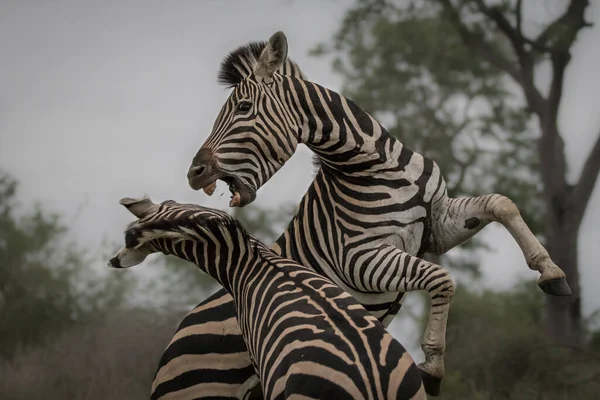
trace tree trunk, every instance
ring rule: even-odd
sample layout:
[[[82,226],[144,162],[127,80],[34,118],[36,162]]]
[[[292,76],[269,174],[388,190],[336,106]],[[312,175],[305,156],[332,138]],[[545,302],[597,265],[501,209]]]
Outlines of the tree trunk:
[[[545,323],[547,336],[556,343],[577,346],[581,344],[581,309],[578,261],[578,234],[580,223],[576,216],[575,207],[572,197],[573,193],[572,186],[567,183],[566,176],[566,163],[563,140],[558,129],[557,116],[552,110],[548,101],[531,104],[540,120],[540,126],[542,133],[539,150],[541,166],[541,172],[548,217],[546,231],[547,249],[552,259],[567,275],[567,281],[572,291],[572,295],[567,297],[547,296],[545,306]]]
[[[549,228],[547,248],[552,259],[565,273],[573,294],[567,297],[547,296],[545,306],[546,333],[550,339],[560,344],[580,346],[582,339],[581,312],[581,295],[579,282],[577,238],[578,234],[576,227],[559,224],[555,229]]]
[[[573,294],[566,298],[548,296],[545,308],[547,332],[550,338],[561,344],[581,344],[582,337],[580,293],[577,248],[577,239],[580,224],[600,170],[600,136],[596,142],[585,163],[579,182],[570,186],[566,179],[567,165],[563,140],[559,132],[557,121],[563,93],[565,71],[571,59],[570,50],[582,28],[593,26],[585,20],[585,12],[590,0],[570,0],[564,13],[548,23],[535,39],[527,39],[522,32],[522,1],[518,1],[513,10],[516,21],[514,25],[500,6],[487,4],[481,0],[475,1],[475,13],[480,13],[496,25],[498,32],[507,39],[514,53],[508,56],[494,47],[463,19],[464,2],[455,2],[444,0],[442,4],[447,17],[455,26],[465,45],[476,54],[514,79],[522,88],[529,110],[538,116],[542,133],[539,150],[544,197],[547,205],[548,225],[546,229],[547,248],[553,261],[564,270]],[[551,64],[551,78],[546,98],[538,89],[535,80],[536,69],[539,65],[539,53],[549,56]]]

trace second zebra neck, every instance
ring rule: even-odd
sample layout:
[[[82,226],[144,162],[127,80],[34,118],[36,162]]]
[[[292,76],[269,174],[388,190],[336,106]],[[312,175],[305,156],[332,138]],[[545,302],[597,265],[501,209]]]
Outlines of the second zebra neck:
[[[398,156],[401,150],[407,150],[382,127],[373,117],[350,100],[333,91],[327,89],[315,83],[294,78],[288,78],[295,89],[297,96],[292,98],[294,108],[301,111],[302,126],[300,130],[299,141],[311,149],[319,158],[321,163],[334,170],[347,175],[358,174],[370,170],[375,166],[381,167]]]

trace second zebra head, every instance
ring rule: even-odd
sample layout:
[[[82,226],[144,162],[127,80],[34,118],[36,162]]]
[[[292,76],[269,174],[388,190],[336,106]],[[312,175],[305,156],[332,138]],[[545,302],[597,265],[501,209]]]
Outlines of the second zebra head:
[[[195,190],[203,189],[210,195],[214,191],[215,183],[219,179],[227,183],[232,194],[230,206],[244,206],[255,200],[257,190],[275,174],[294,153],[299,142],[303,122],[301,117],[292,113],[294,108],[288,105],[298,99],[289,99],[294,78],[302,78],[302,74],[298,66],[287,58],[287,41],[283,32],[277,32],[265,43],[253,43],[239,48],[228,55],[222,63],[219,75],[219,81],[233,89],[215,121],[210,135],[194,157],[187,176],[191,187]]]

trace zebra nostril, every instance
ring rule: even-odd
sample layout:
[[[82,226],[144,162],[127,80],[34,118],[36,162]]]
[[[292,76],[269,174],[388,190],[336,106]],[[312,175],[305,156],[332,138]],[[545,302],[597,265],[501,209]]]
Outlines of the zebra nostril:
[[[195,167],[193,171],[196,176],[200,176],[205,172],[206,168],[205,166],[197,166],[199,167]]]
[[[190,180],[202,177],[207,173],[208,168],[205,164],[200,166],[193,166],[189,168],[187,175],[188,179]]]

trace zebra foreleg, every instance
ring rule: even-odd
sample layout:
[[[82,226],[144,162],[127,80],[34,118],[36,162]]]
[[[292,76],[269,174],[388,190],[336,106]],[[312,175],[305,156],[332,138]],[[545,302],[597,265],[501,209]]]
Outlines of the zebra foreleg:
[[[426,360],[418,366],[421,371],[423,383],[426,391],[431,397],[439,394],[441,381],[445,374],[443,355],[445,350],[445,340],[447,320],[451,301],[454,295],[454,285],[448,271],[440,266],[411,255],[391,245],[385,245],[378,249],[379,255],[374,259],[389,260],[385,273],[377,278],[371,288],[381,291],[409,292],[419,290],[427,291],[431,300],[429,317],[422,342],[422,348]]]
[[[548,294],[562,296],[570,295],[571,291],[566,281],[566,275],[551,259],[547,251],[536,238],[522,218],[516,205],[507,197],[497,194],[489,194],[480,197],[464,198],[452,198],[444,197],[432,207],[432,230],[430,252],[438,254],[442,254],[469,239],[491,222],[501,223],[509,232],[522,250],[529,268],[540,273],[538,284],[542,290]]]

